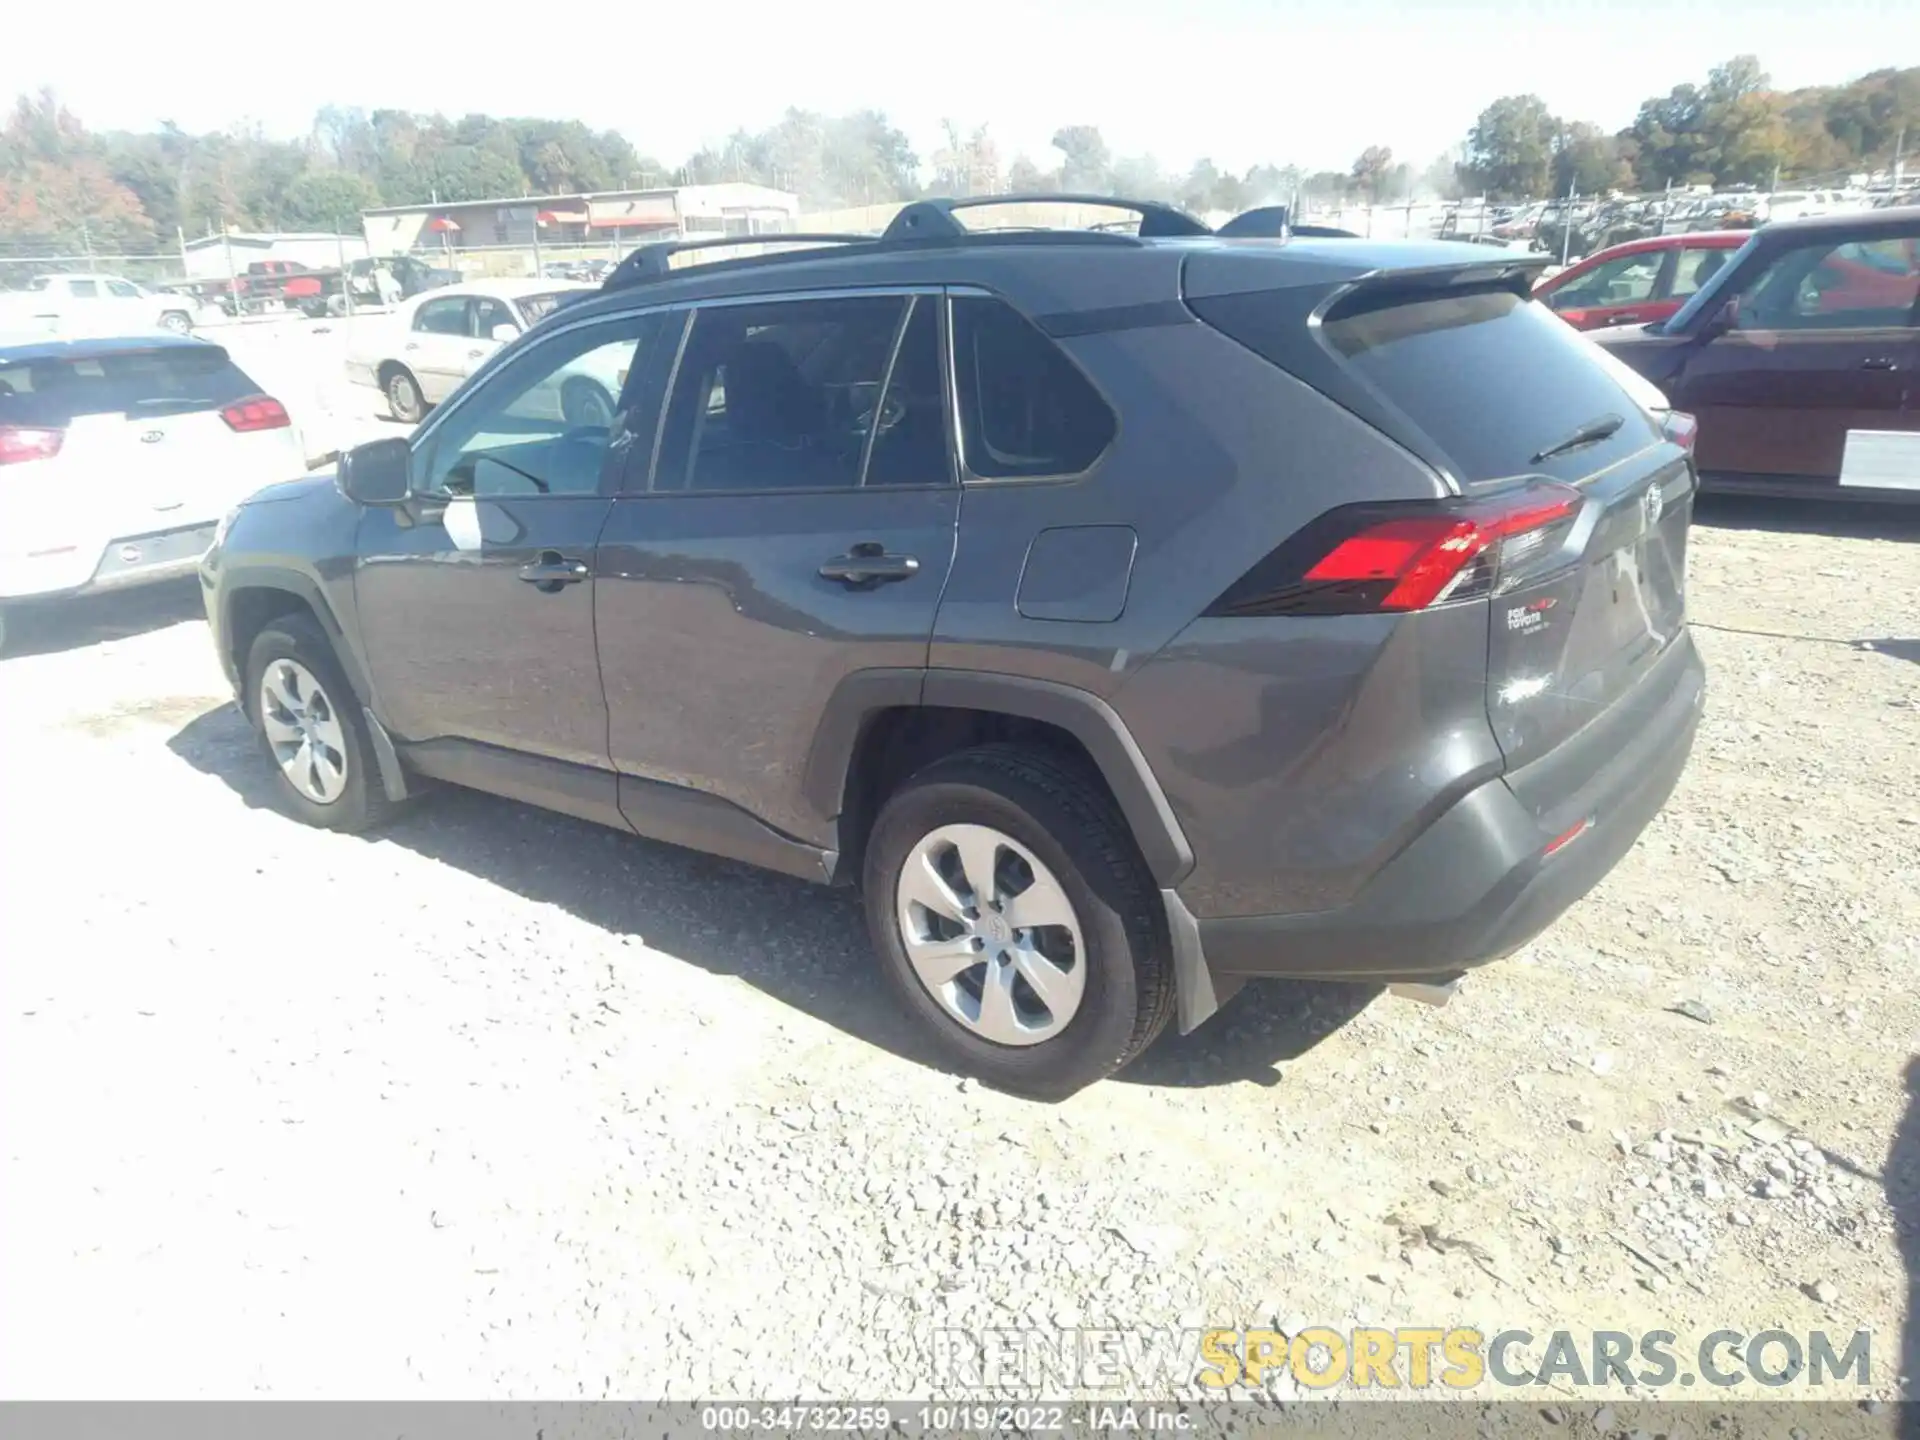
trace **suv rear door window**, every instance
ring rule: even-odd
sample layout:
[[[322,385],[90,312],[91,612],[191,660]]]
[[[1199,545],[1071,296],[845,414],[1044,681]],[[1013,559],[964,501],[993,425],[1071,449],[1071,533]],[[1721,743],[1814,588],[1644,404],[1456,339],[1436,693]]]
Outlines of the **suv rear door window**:
[[[1111,443],[1117,427],[1113,413],[1093,385],[1050,339],[1004,302],[986,297],[957,297],[952,301],[953,347],[963,455],[972,475],[992,479],[1068,475],[1085,471]]]
[[[11,361],[0,356],[0,424],[60,428],[83,416],[107,414],[153,416],[219,409],[261,390],[220,350],[183,347]]]
[[[907,361],[899,399],[890,407],[881,394],[906,321],[910,297],[890,295],[709,307],[697,313],[678,370],[654,483],[655,490],[697,492],[855,488],[860,482],[877,413],[882,417],[883,469],[892,478],[921,467],[912,456],[895,452],[925,448],[927,408],[904,400],[910,381],[924,387],[924,362]]]

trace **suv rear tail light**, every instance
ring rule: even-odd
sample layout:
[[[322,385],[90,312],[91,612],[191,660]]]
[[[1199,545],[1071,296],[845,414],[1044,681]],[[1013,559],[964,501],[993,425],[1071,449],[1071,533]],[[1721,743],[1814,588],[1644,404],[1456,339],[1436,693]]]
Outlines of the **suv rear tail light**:
[[[62,429],[0,425],[0,465],[52,458],[59,453],[65,435]]]
[[[1698,421],[1692,414],[1676,411],[1668,411],[1662,416],[1661,427],[1664,438],[1683,449],[1690,455],[1694,452],[1698,431]]]
[[[225,407],[220,413],[227,425],[236,432],[249,432],[289,427],[290,417],[281,402],[271,397],[260,395],[245,398]]]
[[[1584,497],[1569,486],[1538,482],[1489,500],[1351,505],[1325,513],[1265,558],[1207,609],[1208,616],[1316,615],[1405,612],[1500,593],[1536,576],[1555,554],[1580,513]]]

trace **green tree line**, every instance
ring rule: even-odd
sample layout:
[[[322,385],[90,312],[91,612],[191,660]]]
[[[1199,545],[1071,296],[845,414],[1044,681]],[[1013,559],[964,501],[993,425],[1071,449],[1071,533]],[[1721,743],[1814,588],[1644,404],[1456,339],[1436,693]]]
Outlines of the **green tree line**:
[[[1766,186],[1775,181],[1838,184],[1850,173],[1887,167],[1901,149],[1920,149],[1920,68],[1877,70],[1842,85],[1775,91],[1756,57],[1743,54],[1713,69],[1702,84],[1684,83],[1643,102],[1632,125],[1616,132],[1554,116],[1540,96],[1527,94],[1502,97],[1482,112],[1468,136],[1457,178],[1464,191],[1500,199],[1535,198],[1574,190],[1588,194],[1631,189],[1650,191],[1671,185]]]
[[[1056,189],[1169,200],[1199,211],[1227,211],[1302,196],[1345,202],[1472,194],[1507,199],[1703,183],[1725,186],[1825,179],[1888,164],[1901,146],[1920,150],[1920,68],[1879,70],[1839,85],[1779,92],[1753,56],[1737,56],[1704,77],[1644,101],[1632,125],[1618,131],[1554,115],[1537,95],[1502,96],[1483,111],[1462,144],[1417,167],[1371,145],[1343,171],[1264,163],[1236,173],[1202,157],[1183,170],[1168,170],[1152,157],[1115,155],[1095,125],[1059,128],[1045,156],[1004,155],[988,127],[949,123],[924,163],[906,135],[879,111],[832,116],[793,108],[764,131],[741,130],[674,165],[663,164],[618,134],[566,120],[428,115],[390,109],[323,108],[304,137],[277,140],[252,127],[196,135],[168,122],[151,131],[90,131],[49,92],[20,96],[0,127],[0,252],[148,254],[221,227],[290,230],[354,229],[360,210],[376,206],[743,180],[797,192],[812,209],[880,203],[922,194],[1030,193]]]

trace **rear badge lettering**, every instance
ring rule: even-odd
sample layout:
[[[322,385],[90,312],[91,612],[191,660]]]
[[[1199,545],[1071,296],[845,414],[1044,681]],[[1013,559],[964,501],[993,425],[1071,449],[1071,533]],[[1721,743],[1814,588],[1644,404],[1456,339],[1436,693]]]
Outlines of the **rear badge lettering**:
[[[1506,627],[1509,632],[1527,634],[1545,628],[1548,622],[1545,612],[1555,605],[1555,599],[1548,597],[1520,606],[1510,608],[1506,613]]]

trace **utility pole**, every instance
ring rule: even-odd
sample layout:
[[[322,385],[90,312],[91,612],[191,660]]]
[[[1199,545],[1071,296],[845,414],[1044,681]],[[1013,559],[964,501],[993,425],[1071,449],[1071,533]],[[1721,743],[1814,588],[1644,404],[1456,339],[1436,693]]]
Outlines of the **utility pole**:
[[[1565,266],[1569,263],[1570,242],[1573,217],[1573,204],[1576,193],[1574,182],[1570,181],[1569,189],[1565,201],[1563,219],[1563,241],[1560,265]]]
[[[353,301],[349,264],[345,249],[343,222],[337,216],[334,227],[338,260],[339,278],[345,313],[350,320],[353,315]]]
[[[231,227],[223,218],[222,229],[223,246],[229,283],[229,292],[234,308],[233,312],[236,319],[240,318],[244,311],[237,280],[237,274],[231,244]]]

